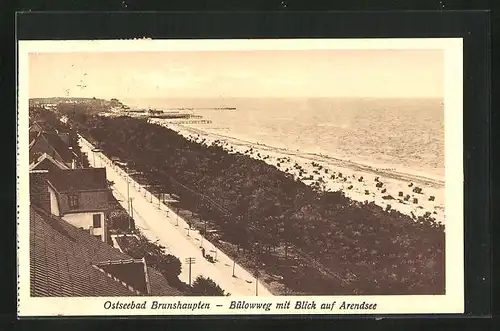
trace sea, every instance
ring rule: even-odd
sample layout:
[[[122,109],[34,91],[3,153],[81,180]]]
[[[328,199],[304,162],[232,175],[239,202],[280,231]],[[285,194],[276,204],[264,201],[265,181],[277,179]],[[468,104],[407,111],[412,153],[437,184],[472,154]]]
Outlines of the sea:
[[[147,99],[122,99],[121,101],[131,107],[152,108],[189,113],[211,120],[211,124],[193,124],[189,126],[209,132],[229,136],[251,142],[307,153],[322,154],[384,169],[391,169],[406,173],[422,175],[437,179],[444,179],[444,108],[442,99],[311,98],[151,98]],[[191,110],[180,110],[174,108],[194,108]],[[213,109],[226,107],[236,109]]]

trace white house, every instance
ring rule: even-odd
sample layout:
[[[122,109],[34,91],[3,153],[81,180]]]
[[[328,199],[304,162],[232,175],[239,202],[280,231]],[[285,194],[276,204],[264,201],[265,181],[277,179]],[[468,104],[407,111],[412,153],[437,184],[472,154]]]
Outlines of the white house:
[[[48,187],[50,206],[50,210],[53,215],[59,216],[69,223],[77,227],[88,231],[96,237],[100,238],[103,242],[107,242],[108,238],[108,232],[106,220],[109,207],[108,199],[110,191],[107,181],[105,168],[87,168],[83,169],[67,169],[49,172],[48,181]]]

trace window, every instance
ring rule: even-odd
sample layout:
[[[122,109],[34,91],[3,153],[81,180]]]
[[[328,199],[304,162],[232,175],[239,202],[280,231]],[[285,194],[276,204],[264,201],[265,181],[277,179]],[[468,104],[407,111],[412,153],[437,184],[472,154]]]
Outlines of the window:
[[[77,209],[79,206],[78,195],[74,194],[72,194],[68,196],[69,208],[72,209]]]
[[[94,214],[93,217],[93,228],[101,228],[101,214]]]

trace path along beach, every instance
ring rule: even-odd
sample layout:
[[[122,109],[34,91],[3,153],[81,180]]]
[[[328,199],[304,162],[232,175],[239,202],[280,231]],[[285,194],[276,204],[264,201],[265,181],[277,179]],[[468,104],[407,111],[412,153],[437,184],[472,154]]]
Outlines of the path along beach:
[[[151,195],[148,190],[137,182],[124,170],[115,164],[105,155],[99,152],[93,152],[94,148],[86,139],[80,136],[80,144],[83,152],[87,154],[90,163],[97,167],[102,167],[106,168],[107,179],[113,182],[112,193],[124,208],[128,209],[127,198],[133,199],[134,217],[135,224],[148,239],[165,246],[167,251],[180,259],[183,264],[180,279],[185,282],[189,283],[189,269],[185,262],[186,258],[194,258],[196,263],[192,265],[191,275],[192,282],[198,276],[209,277],[225,290],[233,296],[255,296],[257,292],[259,296],[269,296],[273,295],[264,285],[261,281],[256,279],[252,274],[234,261],[194,230],[188,231],[189,226],[187,222],[176,214],[173,210]],[[217,251],[217,260],[214,264],[206,260],[202,255],[201,246],[208,252]]]

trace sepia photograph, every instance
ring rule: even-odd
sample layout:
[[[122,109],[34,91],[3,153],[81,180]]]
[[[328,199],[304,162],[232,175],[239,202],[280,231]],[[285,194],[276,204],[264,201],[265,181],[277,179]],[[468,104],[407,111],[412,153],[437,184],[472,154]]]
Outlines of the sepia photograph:
[[[20,46],[18,132],[19,288],[29,310],[43,314],[99,312],[106,314],[178,314],[189,310],[201,314],[306,313],[380,313],[424,311],[441,305],[443,311],[463,312],[463,212],[461,39],[303,40],[79,41],[32,41]]]

